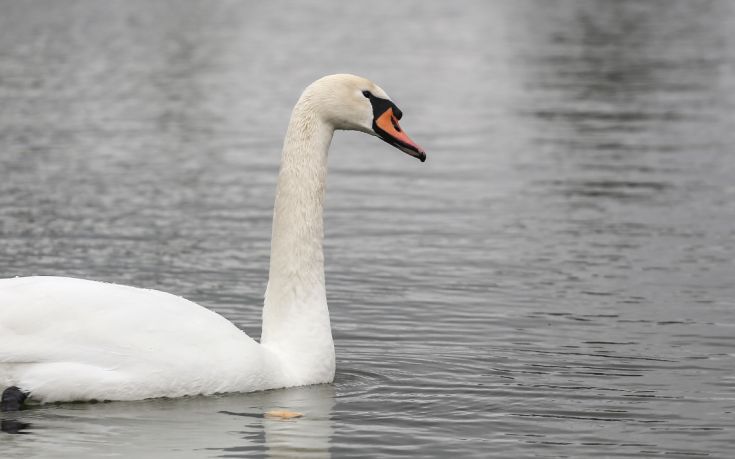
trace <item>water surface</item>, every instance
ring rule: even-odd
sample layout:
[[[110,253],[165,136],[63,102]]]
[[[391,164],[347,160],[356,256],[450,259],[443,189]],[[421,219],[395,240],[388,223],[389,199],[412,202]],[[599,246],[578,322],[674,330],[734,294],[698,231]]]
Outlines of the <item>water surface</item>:
[[[428,151],[425,165],[366,135],[338,132],[331,150],[325,245],[328,291],[338,362],[335,384],[260,393],[123,403],[51,405],[2,416],[1,454],[5,457],[108,456],[207,457],[730,457],[735,446],[735,156],[735,8],[729,1],[573,1],[359,2],[113,1],[0,1],[0,276],[48,274],[90,278],[170,291],[217,310],[256,339],[267,272],[272,205],[281,143],[290,110],[302,88],[323,74],[345,71],[365,75],[382,85],[404,111],[403,127]],[[306,417],[289,421],[268,420],[262,413],[277,406],[303,412]]]

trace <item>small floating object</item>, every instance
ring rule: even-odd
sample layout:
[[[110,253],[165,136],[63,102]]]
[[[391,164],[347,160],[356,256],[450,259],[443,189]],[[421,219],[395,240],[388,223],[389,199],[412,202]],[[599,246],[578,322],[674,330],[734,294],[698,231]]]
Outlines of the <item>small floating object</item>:
[[[269,418],[284,419],[288,419],[299,418],[304,416],[305,414],[288,410],[273,409],[275,410],[270,410],[265,413],[265,417]]]

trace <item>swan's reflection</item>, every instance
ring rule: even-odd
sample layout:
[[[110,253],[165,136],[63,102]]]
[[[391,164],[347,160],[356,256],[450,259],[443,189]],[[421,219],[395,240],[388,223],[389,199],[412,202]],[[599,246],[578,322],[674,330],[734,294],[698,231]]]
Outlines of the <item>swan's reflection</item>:
[[[290,457],[313,457],[324,458],[331,457],[329,450],[331,441],[334,431],[332,420],[332,410],[334,406],[334,385],[317,385],[265,393],[266,399],[273,407],[290,409],[304,414],[303,418],[290,420],[264,419],[265,442],[267,447],[268,456],[273,458]]]
[[[31,426],[30,424],[11,418],[0,420],[0,431],[5,433],[12,434],[23,434],[28,433],[27,431]]]
[[[3,443],[3,457],[26,457],[30,455],[48,457],[58,454],[58,445],[63,444],[68,451],[74,451],[76,457],[97,456],[102,453],[133,457],[143,454],[153,457],[235,457],[256,455],[276,458],[285,457],[302,457],[319,458],[330,457],[330,445],[334,430],[331,413],[335,402],[334,387],[329,384],[245,394],[230,394],[218,396],[90,404],[68,404],[37,406],[17,413],[3,413],[0,439]],[[264,414],[272,409],[283,409],[302,413],[303,417],[287,420],[267,418]],[[11,433],[27,433],[21,442],[11,440]]]
[[[226,410],[219,413],[237,419],[250,418],[251,422],[245,422],[240,431],[242,438],[248,440],[247,444],[233,447],[223,448],[228,454],[237,453],[247,454],[255,452],[264,452],[269,457],[275,458],[294,457],[324,458],[331,457],[330,450],[331,438],[334,431],[331,418],[331,412],[334,405],[334,387],[330,385],[317,385],[264,392],[251,395],[258,398],[259,411],[255,413],[251,411],[238,412]],[[265,416],[264,413],[275,409],[299,412],[303,417],[288,419],[283,419]]]

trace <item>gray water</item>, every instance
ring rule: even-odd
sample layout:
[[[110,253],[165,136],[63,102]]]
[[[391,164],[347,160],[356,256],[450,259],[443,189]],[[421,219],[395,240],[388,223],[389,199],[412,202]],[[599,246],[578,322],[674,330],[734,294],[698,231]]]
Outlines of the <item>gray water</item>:
[[[0,277],[41,274],[81,277],[159,289],[181,295],[218,311],[256,339],[267,272],[272,205],[281,143],[291,107],[305,85],[326,73],[347,72],[365,75],[384,87],[405,113],[401,125],[428,151],[424,165],[368,135],[337,133],[331,150],[325,245],[328,292],[338,364],[335,384],[258,393],[123,403],[48,405],[1,417],[0,454],[4,457],[542,457],[733,457],[735,429],[735,4],[728,1],[411,1],[393,2],[103,1],[4,0],[0,2]],[[302,419],[278,422],[262,415],[274,407],[304,412]]]

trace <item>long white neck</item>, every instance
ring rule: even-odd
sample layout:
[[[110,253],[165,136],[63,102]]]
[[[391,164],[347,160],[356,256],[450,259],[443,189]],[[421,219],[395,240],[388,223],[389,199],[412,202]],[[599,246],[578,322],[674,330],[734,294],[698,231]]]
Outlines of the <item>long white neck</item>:
[[[335,368],[335,357],[325,290],[323,243],[323,207],[326,183],[328,150],[333,136],[334,127],[323,120],[314,109],[308,97],[302,96],[293,111],[285,139],[275,199],[269,279],[265,297],[261,343],[278,354],[289,377],[299,384],[307,384],[333,381]]]

